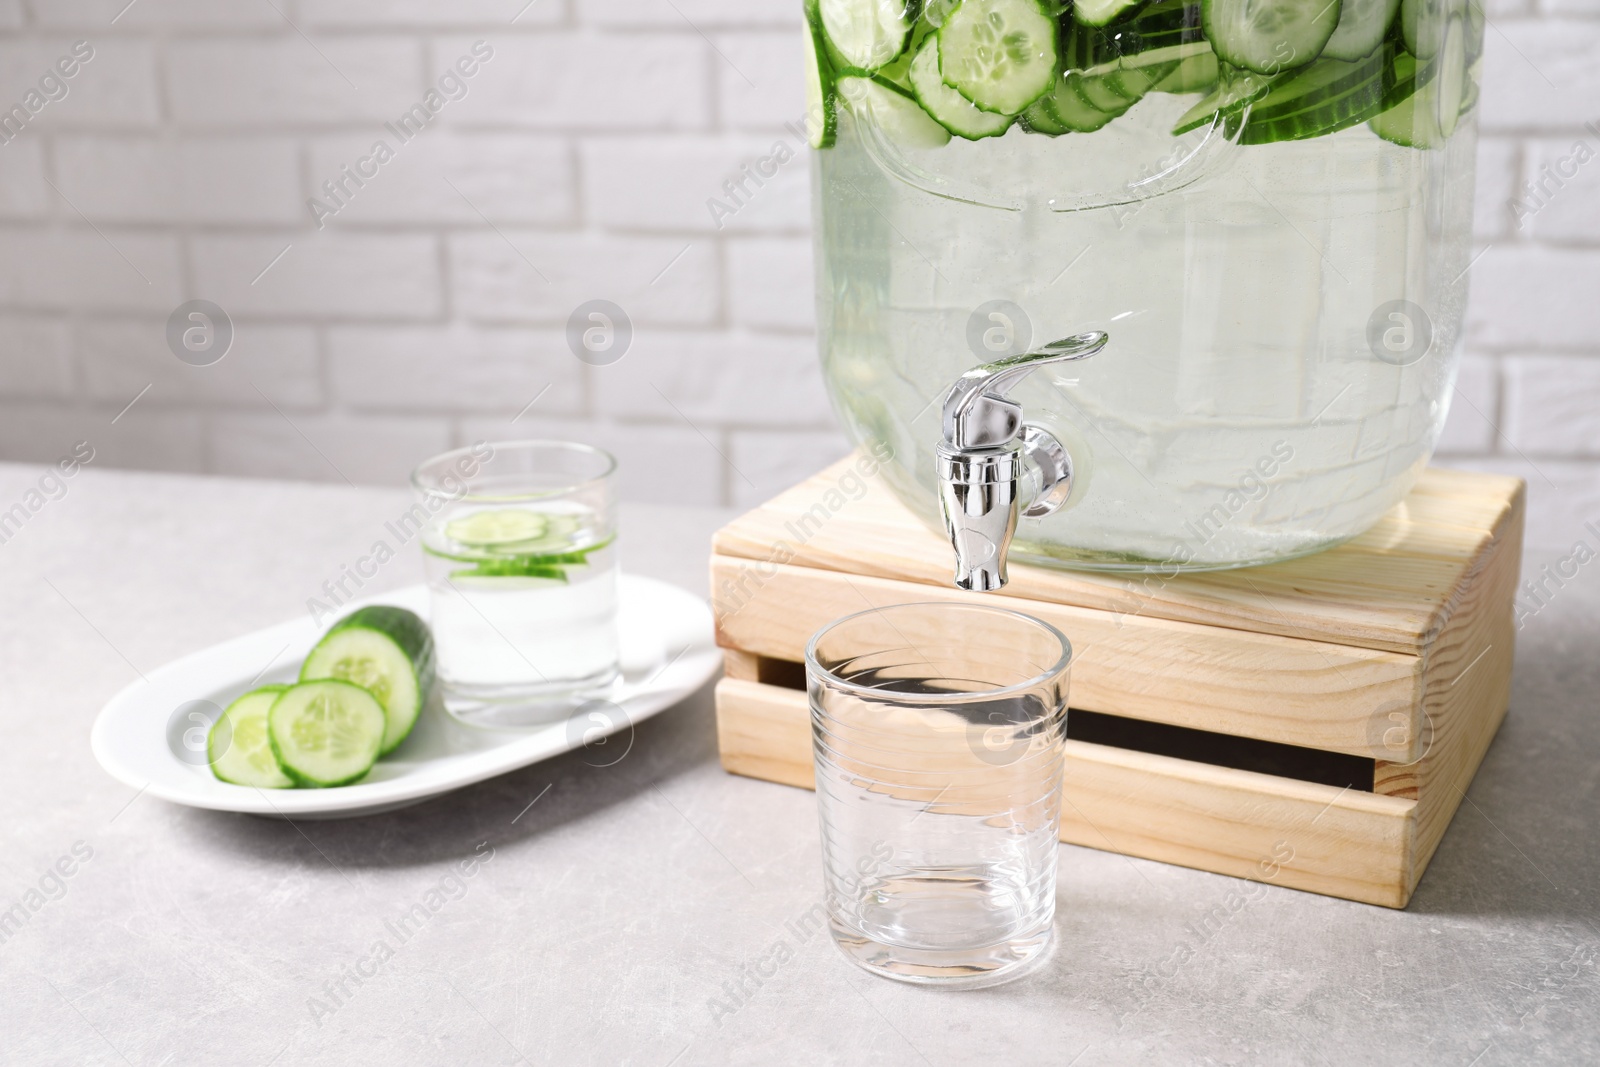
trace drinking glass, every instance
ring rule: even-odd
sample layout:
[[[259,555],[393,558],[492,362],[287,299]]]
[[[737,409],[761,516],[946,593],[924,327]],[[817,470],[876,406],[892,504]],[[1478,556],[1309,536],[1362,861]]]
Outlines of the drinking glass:
[[[806,658],[827,909],[834,940],[853,962],[879,975],[920,984],[960,987],[992,985],[1023,975],[1046,960],[1053,938],[1056,862],[1071,647],[1055,627],[1017,612],[970,604],[918,603],[873,609],[836,620],[810,639]]]
[[[483,725],[524,725],[561,719],[587,695],[611,683],[619,674],[617,533],[613,495],[614,458],[598,448],[560,441],[512,441],[478,444],[437,456],[418,466],[411,479],[419,499],[407,519],[419,526],[431,599],[437,669],[446,708],[459,719]]]

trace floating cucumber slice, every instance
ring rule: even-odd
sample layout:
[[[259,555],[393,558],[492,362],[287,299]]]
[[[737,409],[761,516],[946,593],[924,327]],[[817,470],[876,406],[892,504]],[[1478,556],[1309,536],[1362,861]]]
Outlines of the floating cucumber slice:
[[[1219,58],[1254,73],[1270,75],[1309,63],[1318,57],[1339,23],[1341,0],[1202,0],[1202,18],[1206,38]]]
[[[335,679],[349,682],[371,692],[385,712],[386,725],[381,737],[383,754],[394,750],[412,731],[434,680],[434,644],[428,625],[412,611],[387,605],[363,607],[339,620],[315,646],[302,665],[299,680]]]
[[[1057,69],[1056,22],[1038,0],[965,0],[946,18],[939,32],[939,55],[943,80],[982,110],[1015,116],[1051,88]]]
[[[544,536],[549,524],[544,514],[523,509],[496,509],[475,512],[468,516],[450,521],[445,527],[446,536],[460,544],[475,547],[488,547],[530,540]]]
[[[1131,107],[1135,100],[1123,94],[1113,82],[1114,75],[1105,74],[1090,76],[1076,76],[1074,88],[1089,106],[1115,117],[1124,113]]]
[[[1463,18],[1451,18],[1446,26],[1441,46],[1435,61],[1436,70],[1432,82],[1436,87],[1436,114],[1440,133],[1447,138],[1453,133],[1463,109],[1463,91],[1466,79],[1466,48],[1467,24]]]
[[[905,0],[817,0],[821,24],[828,38],[850,68],[870,73],[894,60],[906,48],[915,14],[915,6]]]
[[[1073,6],[1073,15],[1077,22],[1090,26],[1104,26],[1137,10],[1149,0],[1079,0]]]
[[[1154,86],[1165,78],[1178,65],[1175,63],[1142,65],[1107,75],[1107,80],[1113,90],[1130,100],[1136,102],[1144,97]]]
[[[365,689],[345,681],[328,679],[300,682],[279,693],[268,714],[268,735],[272,751],[282,771],[299,786],[328,787],[351,783],[366,775],[379,757],[385,729],[385,711],[374,696]]]
[[[208,735],[207,751],[211,768],[218,779],[235,784],[263,788],[291,788],[295,784],[279,767],[270,747],[267,724],[268,714],[278,695],[289,687],[282,685],[268,685],[247,692],[229,704]]]
[[[910,68],[910,82],[917,99],[932,118],[952,133],[970,141],[1001,135],[1012,125],[1014,118],[981,110],[954,89],[945,84],[940,74],[938,50],[939,36],[935,34],[925,38]]]
[[[1339,19],[1336,29],[1322,50],[1321,57],[1351,61],[1363,58],[1378,48],[1392,23],[1400,6],[1400,0],[1341,0]]]
[[[1200,23],[1200,6],[1197,0],[1159,0],[1132,17],[1104,27],[1087,26],[1075,21],[1067,22],[1063,28],[1062,53],[1066,67],[1092,73],[1109,64],[1121,60],[1124,64],[1134,56],[1184,45],[1198,46],[1198,50],[1208,50]],[[1162,56],[1160,61],[1184,58],[1184,54]]]
[[[1190,59],[1209,59],[1214,68],[1216,59],[1208,44],[1204,40],[1146,50],[1084,69],[1081,73],[1090,76],[1132,70],[1154,66],[1166,66]]]
[[[874,78],[855,76],[839,78],[838,87],[840,96],[855,112],[870,116],[891,142],[913,148],[932,148],[948,143],[951,134],[926,113],[913,97],[891,83]]]
[[[949,13],[957,7],[962,0],[924,0],[922,7],[921,20],[931,27],[936,29],[940,27]]]
[[[1079,91],[1078,84],[1083,80],[1081,75],[1074,73],[1056,79],[1053,89],[1033,104],[1023,115],[1028,116],[1042,111],[1046,124],[1052,121],[1069,132],[1092,132],[1105,126],[1116,116],[1091,106]]]
[[[1047,94],[1032,104],[1017,117],[1017,122],[1026,132],[1057,136],[1074,131],[1059,119],[1049,105],[1051,94]]]
[[[808,5],[804,27],[803,64],[806,95],[806,112],[804,120],[808,141],[812,148],[826,148],[834,145],[837,129],[837,106],[834,71],[826,55],[822,33],[813,5]]]
[[[1275,82],[1268,93],[1253,104],[1238,144],[1260,144],[1322,136],[1374,118],[1385,110],[1386,89],[1392,84],[1393,44],[1355,63],[1323,58]]]
[[[1219,83],[1215,89],[1179,118],[1172,131],[1176,136],[1210,124],[1219,113],[1226,117],[1237,115],[1269,91],[1276,80],[1272,77],[1219,64]]]
[[[1437,54],[1444,39],[1448,22],[1454,18],[1464,16],[1469,3],[1481,3],[1481,0],[1402,0],[1400,11],[1400,27],[1407,50],[1421,60],[1431,59]]]
[[[1437,112],[1437,79],[1417,85],[1417,62],[1410,54],[1402,54],[1396,58],[1395,69],[1401,85],[1412,89],[1403,98],[1388,101],[1389,107],[1369,121],[1369,128],[1381,138],[1404,147],[1428,149],[1442,145],[1445,139],[1438,129]]]
[[[1208,48],[1203,54],[1194,55],[1179,62],[1171,72],[1153,87],[1152,91],[1176,94],[1211,91],[1218,82],[1219,72],[1216,57]]]

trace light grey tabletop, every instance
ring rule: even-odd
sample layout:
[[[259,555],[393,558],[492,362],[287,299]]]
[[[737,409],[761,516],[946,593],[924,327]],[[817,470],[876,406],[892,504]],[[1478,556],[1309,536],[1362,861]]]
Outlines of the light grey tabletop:
[[[1600,571],[1585,565],[1520,632],[1512,710],[1408,910],[1399,912],[1266,886],[1221,929],[1200,936],[1193,921],[1243,884],[1229,878],[1063,845],[1060,849],[1059,949],[1046,970],[1008,987],[959,994],[903,987],[852,969],[820,933],[801,941],[786,924],[821,897],[816,821],[810,792],[725,775],[717,763],[709,688],[639,728],[629,757],[606,769],[564,756],[399,812],[356,820],[297,823],[192,810],[135,794],[96,766],[87,739],[97,709],[140,672],[219,640],[296,616],[323,581],[365,550],[403,495],[394,491],[87,470],[0,546],[0,911],[44,883],[46,903],[0,945],[0,1061],[9,1064],[753,1064],[1469,1064],[1600,1063],[1600,852],[1593,827],[1600,770]],[[709,534],[726,516],[710,511],[640,507],[624,512],[625,566],[703,592]],[[330,1014],[314,1008],[386,936],[396,947]],[[402,943],[385,927],[442,885],[447,903]],[[42,469],[0,464],[0,512],[36,485]],[[367,586],[374,593],[420,580],[419,560],[400,557]],[[740,978],[781,939],[794,954],[769,978]],[[463,858],[491,853],[467,881],[444,880]],[[71,878],[46,877],[63,856]]]

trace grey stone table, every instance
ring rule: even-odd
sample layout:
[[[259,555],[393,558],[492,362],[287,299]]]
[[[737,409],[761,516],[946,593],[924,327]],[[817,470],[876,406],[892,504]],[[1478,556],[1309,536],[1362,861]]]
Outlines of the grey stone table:
[[[297,615],[323,582],[365,550],[404,498],[399,492],[88,470],[0,544],[0,912],[37,889],[45,903],[0,944],[0,1062],[7,1064],[638,1064],[1441,1064],[1600,1063],[1600,857],[1593,828],[1600,768],[1600,564],[1583,565],[1521,630],[1512,711],[1408,910],[1401,913],[1267,886],[1221,928],[1205,932],[1194,920],[1242,885],[1228,878],[1073,847],[1060,848],[1059,949],[1046,971],[1004,988],[956,994],[899,986],[852,969],[820,933],[803,939],[790,924],[821,895],[813,795],[724,774],[717,763],[709,688],[640,727],[627,759],[600,769],[571,754],[399,812],[349,821],[297,823],[191,810],[140,795],[103,774],[89,753],[89,726],[102,703],[141,672],[207,644]],[[638,507],[625,512],[626,566],[702,592],[708,535],[726,516],[707,511]],[[446,903],[378,965],[372,947],[404,912],[433,892]],[[43,469],[0,464],[0,513],[37,485]],[[367,586],[372,593],[420,580],[419,560],[398,557]],[[1547,544],[1600,539],[1577,529],[1533,532]],[[481,858],[469,880],[450,877],[474,853]]]

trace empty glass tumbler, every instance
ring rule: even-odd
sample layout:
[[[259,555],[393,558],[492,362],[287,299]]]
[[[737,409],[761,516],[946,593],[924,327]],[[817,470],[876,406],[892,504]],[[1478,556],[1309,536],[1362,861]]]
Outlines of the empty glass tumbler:
[[[1061,790],[1071,647],[1058,629],[1021,613],[971,604],[917,603],[874,609],[837,620],[813,636],[806,653],[827,908],[834,939],[851,960],[875,974],[920,984],[975,988],[1017,978],[1044,961],[1052,944]]]

